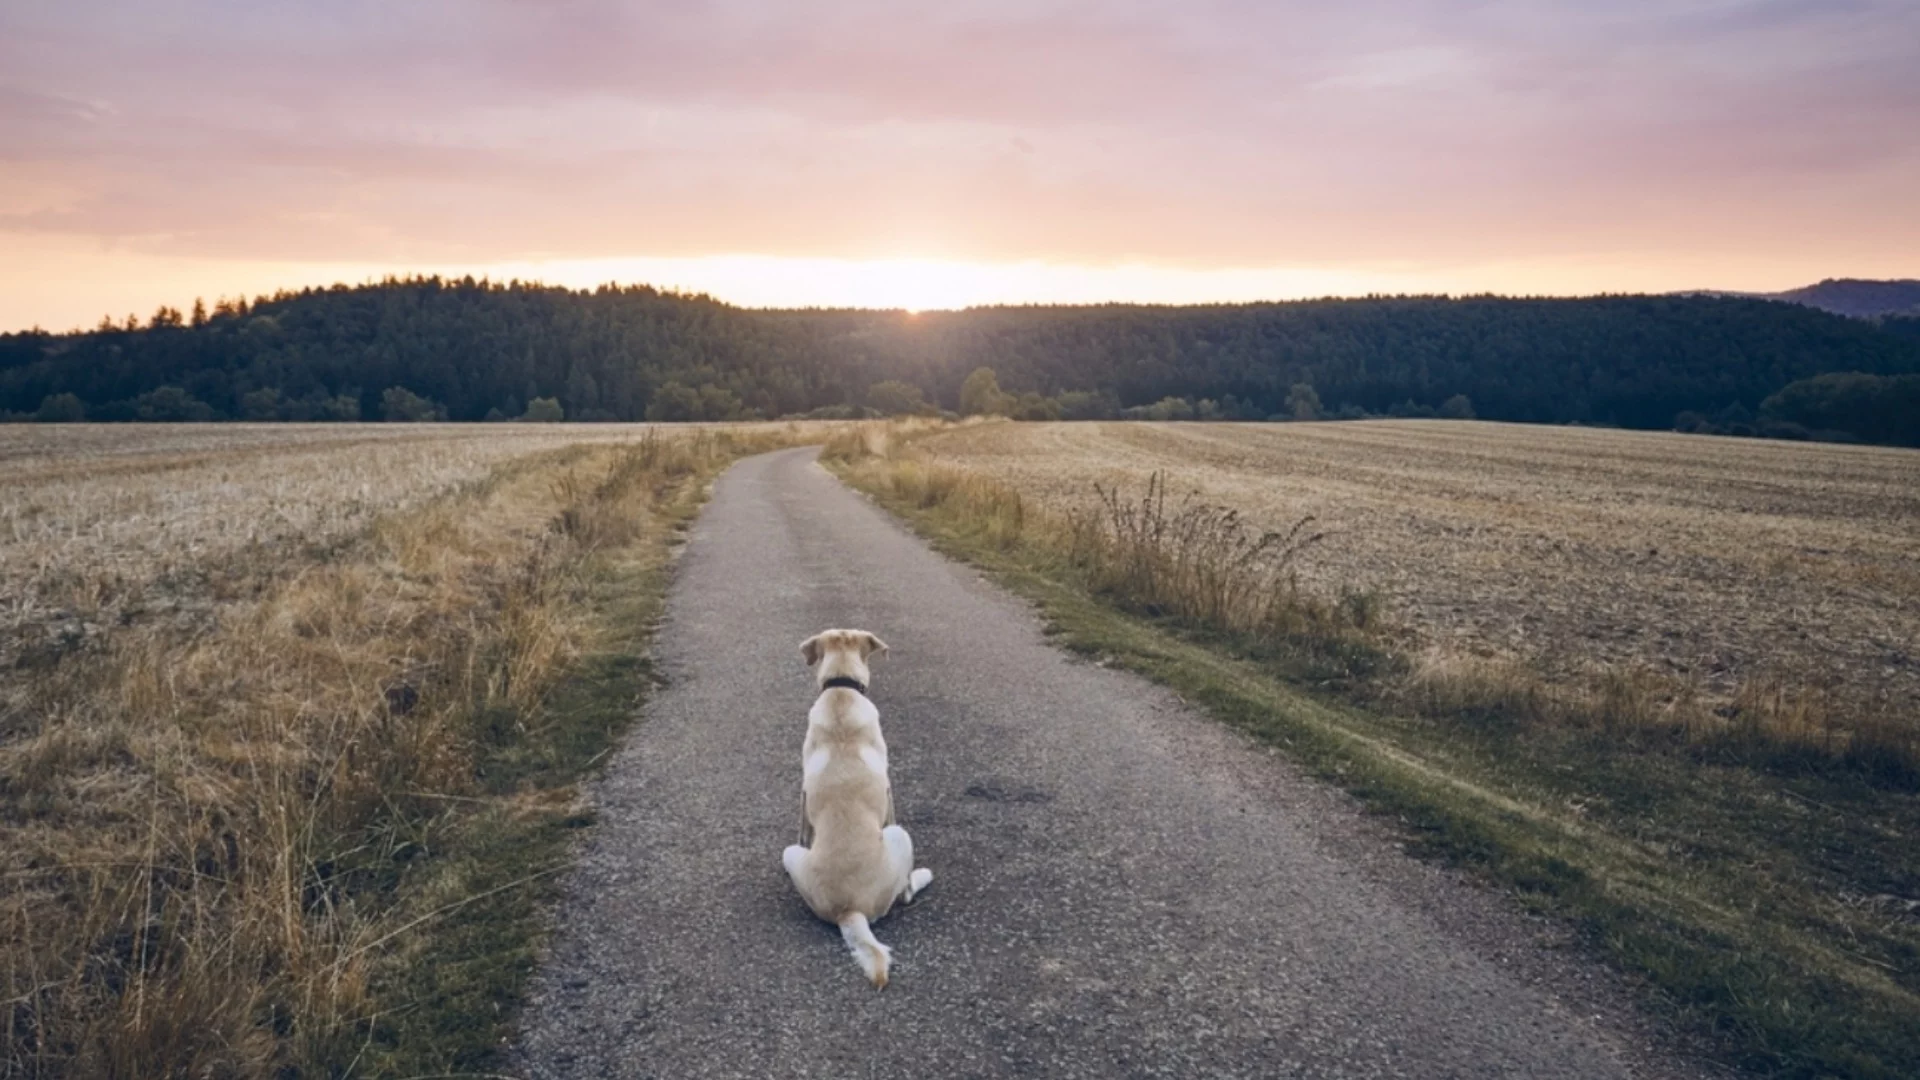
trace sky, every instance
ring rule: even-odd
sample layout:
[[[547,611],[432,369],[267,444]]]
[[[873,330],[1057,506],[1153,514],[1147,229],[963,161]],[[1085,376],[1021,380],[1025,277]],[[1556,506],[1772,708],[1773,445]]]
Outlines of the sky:
[[[37,325],[56,330],[216,297],[417,272],[470,273],[574,285],[642,281],[757,306],[949,307],[991,302],[1230,301],[1391,292],[1563,294],[1715,288],[1775,291],[1832,276],[1920,277],[1920,0],[1345,0],[1338,4],[1199,0],[644,3],[609,0],[174,0],[8,0],[0,9],[0,330]]]

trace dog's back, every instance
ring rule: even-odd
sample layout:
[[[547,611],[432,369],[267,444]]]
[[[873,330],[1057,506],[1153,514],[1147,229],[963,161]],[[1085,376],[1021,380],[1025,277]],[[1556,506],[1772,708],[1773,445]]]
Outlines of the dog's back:
[[[810,887],[801,887],[810,906],[821,917],[834,923],[855,910],[873,919],[890,907],[893,897],[888,891],[887,862],[882,831],[890,823],[890,792],[886,748],[873,703],[852,689],[830,688],[822,692],[811,711],[803,753],[803,790],[806,814],[812,833]]]
[[[869,924],[931,881],[931,871],[913,868],[912,839],[893,820],[886,745],[880,729],[878,711],[864,693],[868,680],[866,657],[887,648],[877,637],[864,631],[832,630],[802,643],[803,658],[813,667],[822,689],[810,711],[803,749],[803,838],[810,846],[792,845],[783,854],[784,865],[805,901],[818,917],[836,924],[862,970],[876,986],[886,986],[891,952],[873,936]]]

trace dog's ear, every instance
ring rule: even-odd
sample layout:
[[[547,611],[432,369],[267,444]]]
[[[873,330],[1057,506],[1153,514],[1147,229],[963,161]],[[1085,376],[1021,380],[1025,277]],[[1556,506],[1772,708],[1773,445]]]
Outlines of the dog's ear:
[[[886,643],[870,632],[862,631],[863,645],[863,658],[876,654],[884,656],[889,652]]]
[[[807,639],[800,644],[800,650],[806,665],[811,668],[819,663],[822,651],[821,640],[824,634],[817,634]]]

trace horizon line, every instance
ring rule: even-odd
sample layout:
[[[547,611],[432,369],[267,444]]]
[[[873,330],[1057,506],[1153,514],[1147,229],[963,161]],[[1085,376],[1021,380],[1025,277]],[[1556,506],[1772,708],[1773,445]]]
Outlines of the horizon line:
[[[429,282],[501,288],[528,287],[588,296],[606,290],[644,290],[691,301],[702,301],[741,311],[787,313],[956,314],[977,311],[1037,309],[1086,309],[1116,307],[1192,309],[1271,306],[1349,301],[1502,299],[1519,301],[1675,297],[1709,297],[1784,301],[1784,292],[1834,283],[1920,284],[1920,278],[1885,278],[1826,276],[1806,284],[1773,291],[1705,287],[1659,290],[1540,291],[1462,290],[1379,290],[1246,298],[1156,300],[1144,299],[1029,300],[996,300],[977,303],[920,306],[843,304],[789,304],[732,300],[705,289],[633,279],[610,278],[589,284],[576,284],[530,275],[423,270],[365,276],[356,281],[340,278],[328,283],[278,287],[270,292],[197,295],[185,305],[164,303],[145,316],[129,311],[148,326],[161,309],[187,313],[193,304],[216,305],[225,302],[244,302],[249,308],[315,293]],[[60,336],[99,332],[106,323],[122,324],[109,313],[94,325],[76,324],[65,330],[52,330],[39,323],[1,330],[0,334],[40,334]]]

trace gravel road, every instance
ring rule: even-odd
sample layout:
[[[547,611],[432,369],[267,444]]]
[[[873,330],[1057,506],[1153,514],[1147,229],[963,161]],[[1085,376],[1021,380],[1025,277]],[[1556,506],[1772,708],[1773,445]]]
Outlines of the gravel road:
[[[1400,855],[1387,832],[1334,793],[1141,679],[1072,658],[1048,645],[1031,610],[925,546],[798,450],[746,459],[721,478],[682,558],[655,653],[669,681],[591,795],[600,819],[583,847],[514,1050],[514,1071],[533,1077],[1683,1077],[1703,1074],[1669,1052],[1602,971],[1554,946],[1552,928],[1510,912],[1496,896]],[[833,928],[810,917],[781,871],[780,850],[796,836],[801,742],[813,690],[796,646],[806,635],[835,625],[875,630],[893,649],[875,664],[873,693],[889,743],[897,810],[935,880],[921,900],[875,925],[895,953],[892,985],[878,992],[861,977]]]

